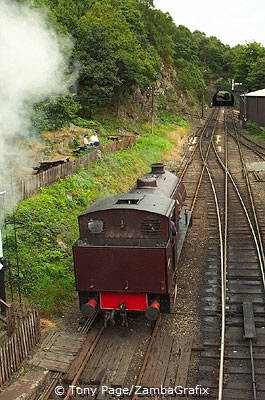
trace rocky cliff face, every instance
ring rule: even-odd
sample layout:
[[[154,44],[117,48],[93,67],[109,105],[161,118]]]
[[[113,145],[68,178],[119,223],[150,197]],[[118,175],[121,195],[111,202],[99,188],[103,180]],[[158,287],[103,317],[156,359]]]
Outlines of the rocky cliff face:
[[[121,99],[116,106],[116,113],[118,117],[128,119],[134,123],[142,123],[146,121],[151,121],[153,113],[155,119],[159,119],[160,112],[161,110],[174,112],[179,115],[191,119],[195,116],[199,116],[201,112],[201,108],[200,99],[193,93],[186,91],[181,91],[178,87],[176,71],[171,69],[163,69],[160,73],[159,78],[152,87],[142,89],[136,85],[133,89],[131,95],[126,98]]]

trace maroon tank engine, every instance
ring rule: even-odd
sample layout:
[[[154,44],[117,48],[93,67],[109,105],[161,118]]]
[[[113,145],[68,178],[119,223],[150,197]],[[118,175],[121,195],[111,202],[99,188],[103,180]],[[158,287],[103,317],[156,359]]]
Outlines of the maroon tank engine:
[[[173,278],[184,239],[192,214],[183,207],[186,195],[184,186],[174,174],[164,170],[163,164],[153,164],[151,172],[138,179],[136,185],[130,192],[98,200],[79,216],[79,223],[80,237],[73,247],[76,286],[79,296],[81,312],[91,318],[98,310],[103,310],[105,315],[105,321],[110,320],[114,321],[114,314],[119,313],[123,318],[123,323],[126,323],[126,312],[131,311],[145,312],[147,318],[151,320],[157,319],[160,313],[166,313],[170,311],[170,294]]]

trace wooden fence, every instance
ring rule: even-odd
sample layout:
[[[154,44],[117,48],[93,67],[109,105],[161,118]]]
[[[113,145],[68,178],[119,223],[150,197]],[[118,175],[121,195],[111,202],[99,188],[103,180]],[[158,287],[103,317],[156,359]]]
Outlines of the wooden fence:
[[[12,374],[18,370],[23,361],[28,355],[31,349],[39,342],[40,336],[40,321],[38,312],[34,310],[26,311],[22,316],[15,316],[16,324],[13,332],[3,345],[0,348],[0,387],[4,385],[8,381]]]
[[[41,187],[49,186],[51,184],[67,176],[74,174],[79,167],[85,166],[99,157],[99,153],[97,149],[92,152],[78,158],[55,167],[49,169],[38,174],[28,177],[17,182],[12,184],[16,187],[13,188],[13,192],[17,193],[20,201],[28,198],[37,193]],[[114,152],[118,150],[124,149],[134,144],[136,139],[133,137],[129,137],[119,141],[118,141],[101,146],[99,148],[102,153],[109,152]]]

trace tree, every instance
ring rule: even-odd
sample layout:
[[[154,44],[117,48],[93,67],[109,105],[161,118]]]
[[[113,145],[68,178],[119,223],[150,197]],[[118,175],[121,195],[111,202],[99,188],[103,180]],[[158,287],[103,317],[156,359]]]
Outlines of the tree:
[[[199,95],[204,91],[206,87],[202,72],[199,67],[195,64],[186,60],[182,59],[177,59],[175,62],[176,67],[177,75],[178,88],[183,91],[193,91]]]
[[[156,50],[162,59],[164,63],[172,64],[174,57],[174,43],[173,39],[175,30],[175,25],[170,15],[159,10],[149,9],[145,11],[144,15],[147,31],[148,40],[150,43]]]
[[[189,29],[182,25],[179,25],[175,30],[173,36],[174,44],[174,48],[175,58],[178,59],[182,58],[188,61],[193,61],[197,63],[197,65],[199,61],[198,54],[198,45]]]
[[[247,79],[247,83],[248,87],[252,90],[256,90],[265,88],[265,57],[260,57],[257,61],[253,68],[249,73]]]
[[[76,99],[74,94],[70,95],[52,97],[47,101],[36,104],[34,108],[34,112],[32,116],[32,123],[33,127],[36,132],[40,132],[44,130],[55,130],[60,128],[67,124],[75,118],[77,117],[77,112],[81,109],[81,105]]]
[[[265,57],[265,48],[261,44],[256,42],[252,42],[245,45],[240,45],[236,46],[233,50],[234,56],[233,67],[235,72],[235,76],[236,80],[247,84],[250,89],[256,88],[261,75],[260,67],[263,64],[261,60]]]
[[[135,84],[146,86],[150,84],[155,80],[160,67],[161,62],[156,52],[149,45],[142,47],[136,35],[130,28],[129,24],[119,9],[115,8],[107,1],[102,1],[94,4],[86,15],[80,18],[77,32],[76,55],[82,64],[80,79],[81,86],[80,91],[80,98],[90,107],[95,108],[107,101],[110,101],[115,92],[119,88],[129,88]]]
[[[198,50],[198,55],[205,77],[208,82],[213,81],[220,78],[226,78],[231,72],[231,68],[229,54],[229,46],[225,46],[220,40],[213,36],[209,37],[206,36],[204,32],[196,31],[193,34],[194,39],[197,44]]]

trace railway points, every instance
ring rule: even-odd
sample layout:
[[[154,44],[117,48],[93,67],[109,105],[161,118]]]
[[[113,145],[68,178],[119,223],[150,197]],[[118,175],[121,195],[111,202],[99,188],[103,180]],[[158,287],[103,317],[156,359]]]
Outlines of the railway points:
[[[114,398],[109,389],[139,387],[150,388],[189,387],[195,389],[197,385],[204,389],[210,399],[226,400],[235,399],[263,399],[265,394],[264,379],[265,348],[264,297],[264,262],[263,239],[265,231],[265,223],[262,204],[262,195],[248,167],[251,162],[258,162],[262,159],[263,149],[254,141],[245,141],[229,108],[221,113],[219,108],[213,108],[205,124],[192,135],[186,145],[182,159],[176,172],[187,188],[186,208],[194,213],[193,226],[184,245],[183,253],[177,273],[177,285],[171,295],[173,306],[170,314],[161,316],[155,324],[134,316],[129,320],[129,328],[111,327],[103,328],[101,320],[89,321],[80,329],[80,348],[76,350],[64,338],[65,348],[60,347],[62,363],[67,361],[66,353],[72,350],[71,360],[63,370],[52,359],[57,357],[42,354],[39,360],[49,359],[49,371],[44,384],[32,400],[58,399],[54,388],[61,387],[61,398],[68,399],[83,398],[85,388],[90,388],[90,398]],[[189,285],[189,292],[185,288],[190,271],[184,265],[190,253],[192,259],[191,270],[198,278],[197,287]],[[186,398],[194,398],[190,391]],[[56,353],[56,344],[50,351]],[[135,393],[128,397],[136,399]],[[188,249],[191,242],[194,247]],[[80,388],[71,392],[71,388]]]

